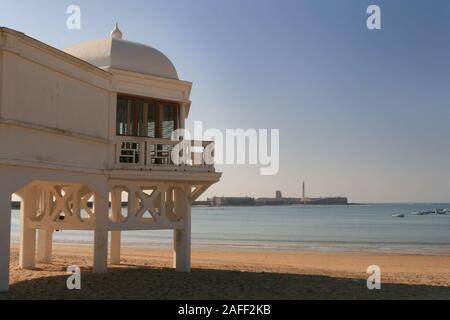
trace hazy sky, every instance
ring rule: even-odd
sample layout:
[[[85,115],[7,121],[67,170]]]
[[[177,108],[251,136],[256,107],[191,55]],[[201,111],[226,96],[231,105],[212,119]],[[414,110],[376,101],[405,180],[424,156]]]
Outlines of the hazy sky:
[[[117,20],[126,39],[146,43],[164,52],[174,63],[181,78],[194,82],[192,97],[193,105],[189,121],[203,120],[206,127],[221,128],[279,128],[281,137],[281,167],[278,176],[261,177],[257,166],[227,166],[218,168],[224,173],[223,180],[209,191],[207,195],[235,195],[268,196],[281,189],[286,196],[300,196],[300,181],[306,180],[309,196],[344,195],[354,202],[395,202],[450,201],[450,0],[397,0],[393,1],[337,0],[317,1],[260,0],[96,1],[34,1],[0,0],[0,24],[20,31],[58,48],[93,38],[105,38]],[[369,31],[366,27],[366,10],[369,4],[378,4],[382,10],[382,31]],[[72,4],[80,5],[82,12],[82,30],[73,31],[66,28],[66,8]]]

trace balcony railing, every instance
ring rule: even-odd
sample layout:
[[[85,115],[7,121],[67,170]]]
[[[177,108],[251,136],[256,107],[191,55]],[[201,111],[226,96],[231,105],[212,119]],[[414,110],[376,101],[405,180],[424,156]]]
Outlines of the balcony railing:
[[[166,139],[118,136],[116,139],[116,165],[122,168],[151,168],[164,166],[177,167],[179,166],[213,169],[213,153],[214,143],[209,141],[174,141]],[[177,147],[178,155],[184,160],[178,159],[172,159],[172,151]]]

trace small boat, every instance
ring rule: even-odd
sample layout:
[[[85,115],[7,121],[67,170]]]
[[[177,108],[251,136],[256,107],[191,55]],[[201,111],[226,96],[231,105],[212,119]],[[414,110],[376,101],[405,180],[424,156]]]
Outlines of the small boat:
[[[419,211],[417,212],[411,212],[411,215],[418,215],[422,216],[423,215],[427,215],[435,213],[435,211]]]
[[[447,209],[436,209],[435,212],[436,215],[444,215],[448,212]]]
[[[397,218],[405,218],[405,215],[403,214],[393,214],[392,217]]]
[[[430,213],[423,211],[419,211],[417,212],[411,212],[411,215],[415,215],[420,216],[425,215]]]

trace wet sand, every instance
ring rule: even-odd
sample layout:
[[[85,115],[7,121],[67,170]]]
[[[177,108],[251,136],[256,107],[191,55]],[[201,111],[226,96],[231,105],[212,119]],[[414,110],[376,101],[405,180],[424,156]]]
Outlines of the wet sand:
[[[176,273],[172,268],[172,252],[167,250],[132,248],[123,248],[121,266],[110,266],[110,271],[106,274],[93,274],[91,269],[92,261],[92,251],[90,247],[80,246],[56,245],[54,249],[54,261],[52,265],[38,264],[35,270],[19,270],[18,265],[18,249],[13,247],[11,258],[10,293],[0,295],[0,299],[149,299],[153,300],[168,299],[342,299],[450,299],[450,256],[409,255],[361,253],[293,252],[250,251],[240,250],[233,251],[223,249],[193,250],[193,269],[191,274]],[[71,291],[66,288],[67,275],[66,270],[69,265],[78,265],[82,270],[82,289],[78,291]],[[382,272],[382,290],[372,291],[367,289],[366,282],[368,276],[365,271],[369,265],[378,265]]]

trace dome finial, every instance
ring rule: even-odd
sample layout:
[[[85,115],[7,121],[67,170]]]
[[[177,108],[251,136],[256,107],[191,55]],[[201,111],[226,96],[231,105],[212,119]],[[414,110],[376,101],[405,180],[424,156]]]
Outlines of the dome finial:
[[[110,38],[121,39],[123,38],[123,35],[118,26],[118,24],[116,21],[115,28],[111,33],[110,36],[112,37]]]

